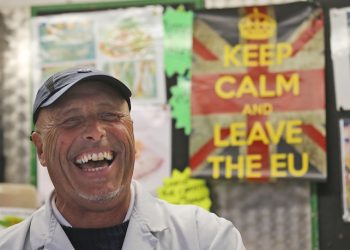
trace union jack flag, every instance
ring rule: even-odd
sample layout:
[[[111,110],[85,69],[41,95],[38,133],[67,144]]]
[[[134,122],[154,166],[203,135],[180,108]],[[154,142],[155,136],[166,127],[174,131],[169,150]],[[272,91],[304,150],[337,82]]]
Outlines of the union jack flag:
[[[196,11],[194,20],[193,37],[192,88],[191,94],[192,130],[190,137],[190,166],[194,176],[209,177],[213,175],[213,164],[207,161],[209,156],[230,156],[236,163],[238,156],[245,156],[255,154],[261,155],[261,166],[259,180],[268,180],[275,177],[271,171],[271,155],[279,153],[293,154],[293,165],[296,170],[300,170],[303,161],[302,153],[306,152],[308,156],[307,172],[301,176],[295,176],[286,166],[286,174],[277,178],[291,178],[295,177],[316,180],[324,180],[327,174],[326,153],[325,110],[324,49],[324,22],[322,9],[310,3],[301,2],[279,5]],[[268,121],[276,127],[280,122],[295,119],[302,121],[300,126],[302,143],[289,144],[284,135],[277,143],[266,144],[258,140],[249,145],[230,145],[223,147],[214,146],[214,136],[213,127],[219,124],[221,140],[228,139],[231,135],[230,124],[237,122],[245,122],[247,135],[257,122],[264,123]],[[263,97],[252,94],[243,95],[238,98],[223,98],[218,96],[217,83],[221,77],[230,77],[235,80],[229,87],[237,92],[247,75],[259,92],[262,80],[269,92],[276,88],[276,78],[279,74],[290,80],[293,75],[298,75],[298,95],[289,92]],[[271,59],[278,53],[278,44],[290,44],[290,54],[282,61],[266,62],[266,52]],[[272,107],[272,112],[265,114],[249,114],[242,112],[246,105],[263,105],[267,103]],[[243,37],[240,24],[245,25],[246,32],[253,32],[266,28],[265,32],[266,38],[255,39],[253,33],[251,37]],[[239,48],[234,52],[237,60],[246,61],[228,64],[225,48]],[[225,178],[225,162],[220,162],[220,178]],[[273,29],[274,21],[276,25],[273,34],[267,37],[268,29]],[[250,44],[250,54],[246,55],[243,47]],[[254,19],[248,20],[252,13],[260,13]],[[237,177],[238,172],[233,170],[233,177]],[[249,21],[247,25],[242,22],[244,18]],[[268,51],[259,49],[260,47],[272,49]],[[254,65],[254,57],[258,63]],[[249,175],[242,178],[250,179]]]

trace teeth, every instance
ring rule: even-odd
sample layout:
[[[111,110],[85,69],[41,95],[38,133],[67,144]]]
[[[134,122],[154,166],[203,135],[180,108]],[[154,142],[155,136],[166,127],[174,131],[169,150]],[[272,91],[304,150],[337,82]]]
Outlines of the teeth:
[[[104,153],[99,153],[98,156],[98,160],[103,160],[104,158]]]
[[[105,159],[106,158],[108,160],[112,160],[113,156],[111,152],[107,152],[106,155]]]
[[[83,168],[82,170],[86,172],[94,172],[99,171],[107,167],[105,165],[105,167],[91,168]]]
[[[110,160],[114,159],[113,158],[113,153],[110,151],[107,152],[91,153],[90,153],[82,155],[78,158],[77,157],[76,163],[78,164],[82,164],[87,163],[87,162],[92,160],[93,161]]]
[[[98,155],[95,153],[92,154],[92,159],[93,161],[97,161],[98,159]]]

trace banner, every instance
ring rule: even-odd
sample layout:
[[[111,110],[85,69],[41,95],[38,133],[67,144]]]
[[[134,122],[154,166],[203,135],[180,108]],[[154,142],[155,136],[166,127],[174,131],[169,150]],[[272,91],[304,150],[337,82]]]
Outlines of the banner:
[[[232,178],[266,180],[280,178],[299,178],[321,180],[326,179],[325,106],[324,66],[324,23],[322,9],[310,3],[301,2],[281,5],[197,11],[195,15],[194,25],[191,103],[192,113],[190,143],[190,165],[193,175],[228,179]]]

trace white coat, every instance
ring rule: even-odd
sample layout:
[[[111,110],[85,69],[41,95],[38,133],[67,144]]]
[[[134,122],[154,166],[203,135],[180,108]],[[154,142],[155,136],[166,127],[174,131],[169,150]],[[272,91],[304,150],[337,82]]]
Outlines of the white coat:
[[[204,250],[208,249],[223,250],[245,250],[240,233],[228,220],[221,218],[198,207],[189,205],[173,205],[153,197],[147,193],[135,182],[133,182],[135,189],[135,200],[122,250],[149,250],[154,249],[161,250]],[[50,200],[48,198],[44,206],[39,209],[28,218],[22,222],[4,230],[0,231],[0,250],[36,250],[40,249],[57,250],[69,250],[74,249],[62,228],[53,213]]]

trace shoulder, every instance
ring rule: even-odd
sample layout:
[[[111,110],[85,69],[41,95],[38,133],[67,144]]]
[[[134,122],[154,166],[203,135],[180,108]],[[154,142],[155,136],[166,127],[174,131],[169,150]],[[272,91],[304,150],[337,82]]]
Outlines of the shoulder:
[[[240,233],[231,222],[197,206],[189,205],[175,205],[154,197],[150,197],[137,187],[136,207],[136,211],[137,216],[147,223],[150,228],[167,228],[163,232],[166,237],[176,239],[180,242],[186,243],[187,246],[196,246],[188,249],[235,249],[240,250],[245,249],[243,245]]]
[[[182,221],[184,220],[188,222],[191,221],[195,222],[200,221],[205,221],[209,223],[217,224],[222,222],[222,221],[230,223],[230,222],[226,220],[219,217],[213,213],[207,211],[200,207],[192,205],[177,205],[166,202],[168,201],[161,200],[157,198],[153,198],[156,200],[155,203],[158,207],[169,219],[173,220]]]
[[[176,205],[170,204],[164,201],[159,201],[167,212],[169,217],[172,222],[178,222],[182,221],[188,225],[191,224],[195,229],[198,233],[199,238],[207,239],[213,237],[221,232],[227,232],[227,233],[231,231],[233,235],[238,235],[239,233],[235,226],[234,226],[232,222],[224,218],[218,216],[214,213],[207,211],[200,207],[191,205]]]
[[[198,242],[199,249],[232,249],[241,250],[245,249],[240,233],[236,227],[234,226],[232,222],[213,213],[196,206],[190,205],[173,205],[161,200],[157,202],[162,208],[164,217],[167,222],[170,229],[177,232],[181,232],[181,234],[186,235],[193,241]]]

